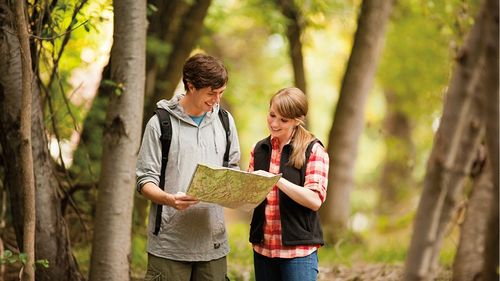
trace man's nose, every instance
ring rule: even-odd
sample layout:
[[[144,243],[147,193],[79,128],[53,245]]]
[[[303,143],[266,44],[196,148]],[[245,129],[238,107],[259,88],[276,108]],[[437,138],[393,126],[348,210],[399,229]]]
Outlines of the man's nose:
[[[216,103],[220,103],[220,102],[222,95],[223,94],[216,94],[215,97]]]

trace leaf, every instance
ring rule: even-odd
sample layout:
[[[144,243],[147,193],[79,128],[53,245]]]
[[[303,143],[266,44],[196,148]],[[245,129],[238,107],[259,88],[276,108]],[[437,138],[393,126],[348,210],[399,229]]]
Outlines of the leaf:
[[[147,6],[147,15],[150,16],[157,12],[158,10],[158,8],[153,4],[149,3]]]
[[[12,257],[13,253],[9,250],[5,250],[3,254],[3,258],[7,258]]]
[[[116,88],[118,84],[114,81],[109,79],[105,79],[101,81],[101,86],[104,87]]]
[[[42,259],[35,261],[35,265],[40,265],[45,268],[49,268],[49,261],[46,259]]]
[[[28,260],[28,257],[26,253],[20,253],[19,256],[19,260],[20,260],[22,264],[26,265]]]
[[[118,83],[114,90],[115,95],[120,96],[121,96],[121,95],[123,92],[124,88],[124,84],[122,83]]]

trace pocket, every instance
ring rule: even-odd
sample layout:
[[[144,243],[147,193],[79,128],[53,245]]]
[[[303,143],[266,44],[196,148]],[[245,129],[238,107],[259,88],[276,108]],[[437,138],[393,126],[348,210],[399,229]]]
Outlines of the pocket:
[[[157,270],[153,268],[148,267],[144,280],[145,281],[166,281],[166,278],[163,278],[162,273]]]
[[[224,213],[223,208],[219,207],[215,207],[213,211],[212,222],[213,223],[212,238],[213,242],[221,244],[225,242],[226,240],[226,232],[224,220]]]

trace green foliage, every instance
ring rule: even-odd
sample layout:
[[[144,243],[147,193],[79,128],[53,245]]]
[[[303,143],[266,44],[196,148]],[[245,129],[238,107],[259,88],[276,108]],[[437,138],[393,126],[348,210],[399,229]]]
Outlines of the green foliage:
[[[164,67],[167,65],[168,57],[172,49],[172,48],[171,44],[167,43],[160,39],[154,36],[149,35],[151,36],[147,36],[147,46],[146,50],[148,55],[153,57],[156,62],[160,68]]]
[[[88,108],[89,96],[89,83],[92,79],[91,69],[98,65],[103,65],[107,60],[110,44],[106,38],[110,38],[110,2],[106,0],[99,0],[86,2],[73,19],[72,16],[75,9],[81,5],[82,1],[57,1],[50,15],[49,21],[41,30],[41,36],[48,39],[40,41],[40,49],[39,74],[43,85],[43,95],[51,97],[45,99],[45,122],[51,134],[56,130],[61,139],[69,139],[75,130],[78,130]],[[36,9],[43,11],[50,9],[48,4],[37,4]],[[82,87],[84,79],[88,81],[86,87]],[[67,36],[72,39],[67,40]]]
[[[229,243],[231,250],[227,258],[228,266],[228,277],[232,280],[254,280],[253,263],[253,251],[248,239],[249,233],[249,224],[247,223],[237,222],[239,223],[232,223],[227,225]]]
[[[148,17],[152,15],[158,11],[158,9],[154,4],[150,3],[148,3],[147,6],[147,15]]]
[[[133,275],[138,277],[142,277],[145,275],[147,266],[147,239],[146,235],[142,234],[134,234],[132,237],[132,252],[131,267]]]
[[[104,89],[109,88],[116,96],[120,96],[123,93],[124,89],[124,84],[120,82],[116,82],[112,80],[108,79],[105,79],[101,81],[101,85]]]
[[[17,262],[20,262],[24,267],[27,263],[28,259],[28,255],[25,253],[14,254],[9,250],[5,250],[3,254],[0,258],[0,264],[13,264]],[[39,259],[34,262],[34,267],[39,266],[40,266],[44,268],[48,268],[49,266],[49,261],[46,259]]]
[[[91,248],[91,244],[89,243],[81,243],[73,245],[72,249],[76,260],[78,261],[78,265],[81,272],[84,276],[88,276],[90,265]]]
[[[101,90],[94,99],[91,111],[89,111],[85,120],[84,129],[81,134],[80,139],[80,143],[73,156],[73,164],[70,169],[72,177],[76,183],[91,184],[97,183],[100,175],[101,166],[102,142],[103,130],[105,125],[106,113],[109,102],[107,91]],[[90,202],[94,202],[92,199]]]

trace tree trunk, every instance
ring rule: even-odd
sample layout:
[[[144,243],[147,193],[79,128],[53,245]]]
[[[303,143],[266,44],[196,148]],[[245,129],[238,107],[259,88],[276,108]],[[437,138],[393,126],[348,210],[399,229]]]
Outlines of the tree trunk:
[[[432,280],[438,264],[439,253],[446,230],[447,225],[456,207],[465,182],[466,176],[470,174],[472,163],[480,141],[484,135],[484,127],[482,123],[478,101],[481,91],[480,75],[484,62],[485,31],[484,24],[485,6],[483,6],[475,24],[468,37],[460,56],[447,93],[440,126],[436,134],[431,154],[428,162],[423,191],[417,211],[414,223],[414,229],[406,261],[405,274],[405,280]]]
[[[287,30],[286,35],[288,39],[289,45],[290,50],[289,51],[290,57],[292,64],[294,76],[295,86],[300,89],[307,95],[307,89],[304,65],[304,60],[302,50],[302,45],[301,38],[303,31],[303,26],[301,16],[299,10],[295,5],[293,0],[278,0],[278,5],[279,5],[283,15],[287,18]],[[307,125],[307,119],[306,121],[306,127]]]
[[[170,1],[154,0],[149,2],[157,7],[158,10],[152,15],[148,27],[148,40],[157,40],[162,43],[163,51],[168,50],[168,52],[161,54],[161,57],[153,51],[148,50],[146,64],[146,93],[145,98],[146,104],[151,98],[157,86],[162,85],[161,81],[157,81],[157,76],[159,71],[163,71],[168,63],[167,59],[173,48],[173,42],[176,35],[184,32],[180,29],[182,20],[185,18],[185,15],[189,9],[189,4],[185,1]],[[144,119],[149,120],[149,118]]]
[[[90,280],[129,280],[130,268],[131,226],[135,180],[135,166],[140,139],[144,100],[146,25],[146,1],[127,0],[114,2],[114,27],[113,46],[111,52],[111,78],[118,86],[110,102],[106,119],[106,125],[103,136],[103,152],[101,174],[99,182],[98,195],[90,269]]]
[[[31,127],[34,170],[36,198],[36,242],[35,259],[48,259],[49,263],[48,269],[37,267],[36,274],[36,280],[83,280],[71,251],[66,226],[60,210],[60,198],[57,191],[59,187],[58,181],[54,174],[54,166],[48,149],[38,88],[34,86],[31,117],[32,123]],[[23,219],[21,189],[17,188],[21,186],[20,159],[20,121],[21,107],[19,103],[21,96],[21,58],[19,42],[14,36],[15,32],[10,29],[12,18],[9,9],[4,9],[1,18],[0,39],[0,127],[1,132],[0,136],[4,157],[8,164],[5,168],[6,187],[10,198],[11,212],[18,245],[22,245],[23,238],[22,223]]]
[[[329,172],[329,190],[325,204],[321,210],[321,214],[324,222],[325,238],[329,241],[333,241],[346,229],[350,211],[350,192],[354,184],[353,176],[359,138],[364,126],[364,107],[367,95],[371,88],[383,44],[385,29],[393,3],[391,0],[363,0],[352,51],[342,84],[340,95],[328,141],[328,151],[331,161]]]
[[[483,280],[487,281],[494,280],[499,280],[498,267],[499,269],[499,157],[499,125],[498,121],[499,115],[499,4],[497,0],[489,0],[487,3],[487,22],[488,30],[486,34],[487,39],[484,78],[484,89],[485,95],[482,95],[481,102],[483,106],[484,118],[486,126],[486,142],[492,165],[493,196],[491,197],[492,203],[492,207],[490,211],[488,230],[486,234],[484,259]]]
[[[35,281],[35,275],[34,259],[35,255],[35,225],[36,221],[35,208],[35,197],[33,165],[33,158],[31,146],[31,118],[33,72],[31,68],[31,61],[28,25],[26,18],[26,13],[24,5],[24,1],[15,1],[15,8],[17,32],[20,44],[22,84],[21,89],[21,102],[20,127],[21,146],[20,149],[22,178],[20,187],[22,190],[24,216],[23,225],[23,245],[22,250],[26,255],[27,259],[23,267],[21,278],[24,281]]]
[[[413,145],[411,137],[411,130],[410,121],[407,114],[397,109],[400,104],[398,95],[387,89],[385,93],[387,109],[383,130],[385,146],[385,155],[384,165],[381,178],[379,183],[380,189],[380,195],[378,203],[378,212],[383,215],[395,214],[394,207],[400,204],[405,204],[404,195],[409,191],[409,187],[413,185],[411,177],[413,158]]]
[[[197,0],[191,7],[189,11],[184,17],[180,31],[174,41],[173,49],[170,53],[167,66],[164,70],[159,72],[157,76],[157,81],[161,81],[161,87],[156,85],[153,95],[146,101],[146,105],[144,109],[144,122],[147,122],[154,112],[157,102],[162,99],[168,99],[172,96],[182,76],[182,68],[185,61],[189,56],[201,33],[203,22],[212,0]]]
[[[485,237],[487,225],[487,218],[484,214],[488,214],[491,207],[491,198],[493,191],[491,176],[491,168],[489,164],[484,166],[485,159],[476,159],[475,163],[483,163],[476,166],[482,166],[476,179],[469,199],[467,203],[465,219],[461,227],[459,244],[453,265],[453,280],[458,281],[467,281],[478,280],[483,266],[483,261]],[[478,158],[484,158],[484,156]]]

